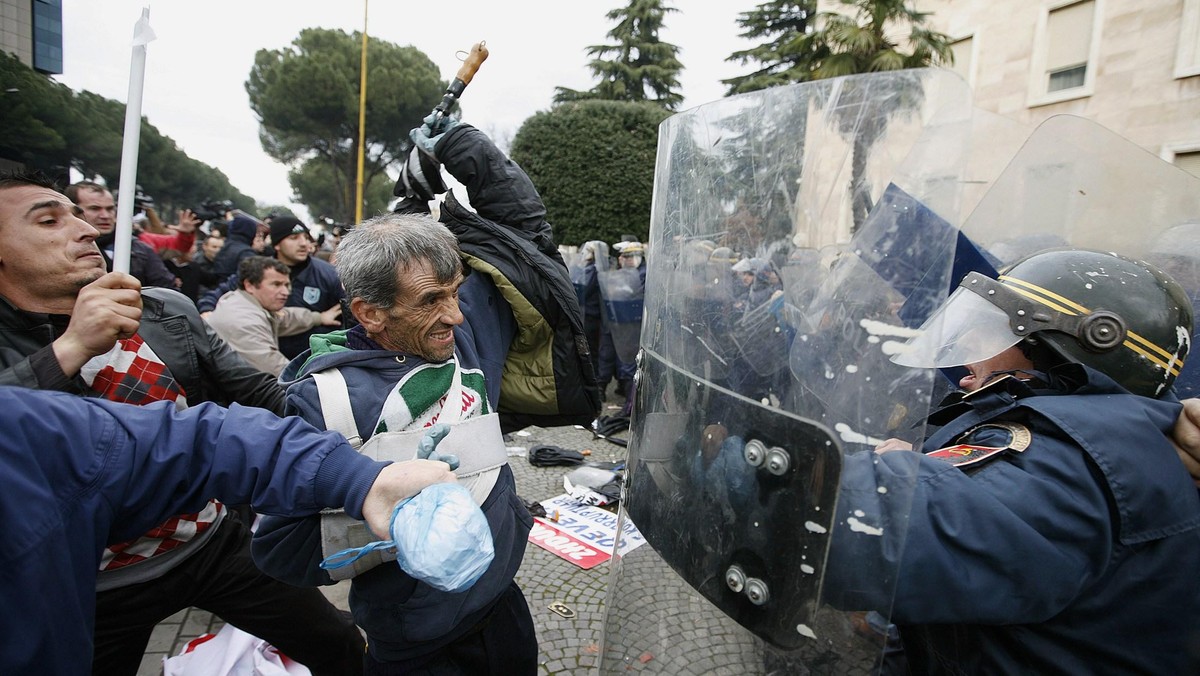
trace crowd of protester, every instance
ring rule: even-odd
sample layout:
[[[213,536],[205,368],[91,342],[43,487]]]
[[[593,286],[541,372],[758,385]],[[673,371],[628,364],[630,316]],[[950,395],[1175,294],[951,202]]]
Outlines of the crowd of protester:
[[[154,626],[185,607],[200,606],[272,643],[316,673],[535,673],[538,650],[530,611],[515,581],[532,519],[517,497],[502,435],[516,408],[595,416],[597,407],[566,408],[568,394],[615,385],[625,419],[632,415],[649,248],[631,235],[611,244],[591,240],[567,261],[582,320],[579,336],[559,330],[534,352],[553,362],[537,363],[518,348],[532,343],[512,306],[534,308],[541,326],[559,322],[572,307],[549,290],[562,261],[533,183],[476,128],[454,121],[425,122],[421,145],[465,185],[481,212],[470,212],[448,196],[439,222],[423,211],[385,215],[354,228],[337,226],[320,237],[294,216],[231,210],[207,221],[184,209],[167,225],[150,206],[141,208],[126,273],[114,271],[116,204],[109,188],[89,180],[58,189],[34,176],[0,176],[0,384],[57,391],[177,413],[206,402],[239,411],[235,404],[304,419],[311,427],[340,431],[354,448],[379,441],[383,459],[417,463],[421,481],[411,491],[448,480],[445,466],[455,470],[488,521],[494,540],[491,566],[470,593],[438,593],[398,566],[354,568],[349,617],[312,587],[341,579],[318,566],[327,554],[328,514],[297,508],[267,519],[251,534],[257,516],[249,505],[226,505],[206,494],[159,504],[202,506],[141,533],[108,519],[94,536],[106,545],[86,575],[74,570],[71,587],[83,589],[77,613],[95,642],[85,656],[56,657],[54,673],[69,673],[89,660],[94,674],[135,674]],[[679,314],[705,320],[681,328],[696,341],[679,347],[712,354],[711,381],[745,398],[772,406],[812,400],[830,411],[852,407],[812,383],[798,383],[788,368],[794,342],[842,341],[801,293],[816,286],[806,275],[827,273],[818,252],[802,249],[746,255],[707,240],[683,244],[695,283],[682,301],[703,310]],[[472,443],[453,448],[435,468],[431,464],[427,428],[443,422],[472,428]],[[25,651],[0,652],[0,664],[28,665],[54,652],[43,631],[31,626]],[[361,514],[364,475],[304,503],[345,504]],[[529,212],[500,214],[483,190],[489,184],[505,186]],[[505,391],[506,410],[498,405],[514,358],[530,369],[532,386]],[[110,413],[66,404],[46,398],[50,411],[106,420]],[[196,436],[195,455],[226,465],[211,437]],[[331,378],[340,379],[345,411],[326,398]],[[156,486],[106,486],[123,500]],[[226,485],[229,494],[271,503],[260,492]],[[185,462],[174,468],[178,485],[197,480]],[[305,466],[320,485],[339,484],[336,476]],[[1195,370],[1181,376],[1176,389],[1193,395]],[[209,405],[185,420],[219,418]],[[64,443],[110,443],[110,436]],[[591,363],[581,370],[565,354]]]

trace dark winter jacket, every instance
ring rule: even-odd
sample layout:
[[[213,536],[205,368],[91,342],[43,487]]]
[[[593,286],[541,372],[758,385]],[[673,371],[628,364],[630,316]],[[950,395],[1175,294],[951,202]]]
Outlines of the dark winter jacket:
[[[522,562],[532,518],[517,496],[512,471],[506,464],[481,508],[492,532],[495,557],[485,573],[470,589],[459,593],[442,592],[406,574],[396,563],[388,562],[352,578],[350,604],[356,623],[366,632],[374,658],[384,661],[406,661],[430,654],[457,640],[483,619],[511,583]],[[370,347],[362,326],[314,338],[312,351],[292,361],[280,377],[288,383],[287,412],[324,428],[324,414],[317,386],[310,374],[332,368],[339,369],[353,395],[352,406],[357,432],[364,441],[373,436],[386,400],[398,382],[430,365],[419,356]],[[499,378],[515,329],[509,309],[489,280],[482,275],[471,275],[458,291],[465,321],[454,328],[455,354],[462,369],[482,376],[489,411],[493,409],[499,390]],[[264,516],[251,545],[256,564],[267,574],[294,585],[325,585],[334,582],[318,565],[322,557],[320,516],[297,519]]]
[[[512,307],[520,330],[505,365],[499,409],[506,432],[531,425],[554,426],[577,424],[588,425],[598,414],[601,400],[584,331],[582,315],[567,268],[555,244],[551,227],[545,220],[545,208],[533,184],[523,170],[474,127],[464,124],[452,128],[437,145],[437,152],[447,171],[466,187],[470,202],[478,212],[469,211],[449,192],[441,208],[440,220],[454,233],[470,267],[489,276]],[[552,345],[539,338],[549,332],[553,336]]]
[[[252,247],[253,241],[257,233],[257,224],[242,216],[237,216],[229,223],[227,241],[213,260],[213,272],[222,277],[226,277],[232,274],[236,275],[240,262],[246,258],[257,255]]]
[[[138,333],[169,369],[186,394],[190,406],[208,400],[224,405],[234,402],[265,408],[280,415],[284,406],[284,390],[276,379],[251,367],[207,326],[189,300],[180,293],[164,289],[143,289],[143,311]],[[0,296],[0,383],[38,389],[50,389],[90,396],[94,394],[78,375],[67,379],[54,355],[51,343],[65,332],[70,318],[65,315],[50,315],[19,310]]]

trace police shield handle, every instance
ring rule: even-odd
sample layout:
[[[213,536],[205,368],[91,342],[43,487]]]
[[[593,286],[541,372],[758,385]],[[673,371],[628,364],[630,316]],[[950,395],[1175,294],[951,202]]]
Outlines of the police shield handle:
[[[457,479],[446,462],[433,460],[417,459],[401,462],[393,463],[383,468],[372,485],[363,503],[362,512],[365,521],[375,535],[384,540],[390,540],[392,513],[398,502],[416,494],[429,485],[440,483],[455,483]]]
[[[455,79],[446,90],[442,100],[434,109],[434,113],[439,119],[449,112],[463,92],[467,84],[469,84],[482,63],[489,53],[483,40],[473,46],[456,75]]]

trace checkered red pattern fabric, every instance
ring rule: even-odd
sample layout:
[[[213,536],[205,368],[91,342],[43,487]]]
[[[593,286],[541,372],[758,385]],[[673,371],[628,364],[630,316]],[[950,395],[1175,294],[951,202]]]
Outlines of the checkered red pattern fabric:
[[[179,409],[187,408],[186,394],[165,365],[139,335],[135,334],[130,338],[119,340],[109,352],[93,358],[83,367],[81,374],[95,392],[112,401],[141,405],[158,401],[174,401]]]
[[[167,367],[138,334],[120,341],[108,352],[93,358],[81,370],[81,375],[94,391],[109,400],[139,405],[162,401],[173,401],[179,410],[187,407],[186,393]],[[109,546],[103,553],[100,570],[111,570],[134,564],[170,551],[189,542],[212,526],[225,509],[218,501],[212,500],[200,512],[173,517],[163,524],[134,540]]]

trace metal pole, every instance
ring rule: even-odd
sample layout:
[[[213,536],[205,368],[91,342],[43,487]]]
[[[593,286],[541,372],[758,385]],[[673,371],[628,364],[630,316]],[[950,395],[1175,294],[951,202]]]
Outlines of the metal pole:
[[[367,28],[368,0],[364,0],[364,26],[362,34],[362,44],[360,66],[360,90],[358,136],[355,217],[355,223],[362,223],[363,211],[365,135],[365,108],[367,85],[367,49],[368,39]]]
[[[128,273],[131,249],[133,204],[136,190],[136,178],[139,149],[142,99],[147,48],[146,44],[156,38],[149,24],[149,7],[145,7],[135,25],[132,50],[119,179],[117,218],[114,235],[113,271]]]

